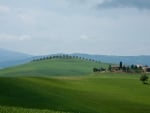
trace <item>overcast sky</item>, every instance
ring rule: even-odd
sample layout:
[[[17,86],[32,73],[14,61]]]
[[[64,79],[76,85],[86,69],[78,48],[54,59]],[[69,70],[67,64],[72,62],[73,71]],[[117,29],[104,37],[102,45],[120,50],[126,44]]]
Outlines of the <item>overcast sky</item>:
[[[59,53],[87,53],[92,54],[115,55],[150,55],[150,0],[0,0],[0,48],[18,51],[30,54],[37,55]]]

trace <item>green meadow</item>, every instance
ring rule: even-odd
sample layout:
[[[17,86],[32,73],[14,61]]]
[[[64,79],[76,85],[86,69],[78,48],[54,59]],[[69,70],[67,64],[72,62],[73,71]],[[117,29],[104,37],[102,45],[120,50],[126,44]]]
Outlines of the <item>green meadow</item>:
[[[150,84],[144,85],[139,81],[140,75],[136,74],[116,73],[93,73],[91,68],[101,66],[106,67],[109,65],[104,63],[99,63],[88,61],[76,59],[64,60],[58,59],[52,59],[54,60],[49,60],[34,62],[11,68],[8,68],[0,71],[0,113],[150,113]]]
[[[62,112],[56,111],[46,110],[32,109],[27,108],[29,109],[26,108],[14,107],[13,107],[0,106],[0,113],[70,113],[68,112]]]
[[[18,66],[11,68],[7,68],[0,71],[0,76],[19,76],[74,76],[74,75],[78,76],[82,75],[81,76],[89,74],[91,74],[93,70],[92,71],[93,67],[102,67],[107,68],[108,66],[108,64],[104,63],[90,61],[86,60],[76,59],[69,59],[58,58],[54,59],[44,60],[33,62],[32,62],[19,66]]]

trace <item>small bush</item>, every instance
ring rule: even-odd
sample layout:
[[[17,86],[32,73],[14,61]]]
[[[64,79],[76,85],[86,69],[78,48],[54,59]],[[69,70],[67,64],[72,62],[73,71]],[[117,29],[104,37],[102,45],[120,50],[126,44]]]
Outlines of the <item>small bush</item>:
[[[143,74],[140,78],[140,80],[144,83],[142,84],[146,84],[146,80],[147,82],[149,77],[145,74]]]

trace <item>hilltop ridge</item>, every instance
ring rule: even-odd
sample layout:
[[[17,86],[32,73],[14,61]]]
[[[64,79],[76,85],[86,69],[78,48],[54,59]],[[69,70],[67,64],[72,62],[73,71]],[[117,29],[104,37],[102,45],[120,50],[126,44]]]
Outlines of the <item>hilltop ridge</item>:
[[[57,76],[55,75],[59,76],[66,75],[64,76],[80,75],[84,75],[91,74],[93,72],[93,68],[96,67],[102,67],[107,68],[108,66],[108,64],[94,61],[85,59],[75,58],[55,58],[49,59],[43,58],[45,59],[37,59],[25,64],[18,66],[4,69],[0,71],[0,76]]]

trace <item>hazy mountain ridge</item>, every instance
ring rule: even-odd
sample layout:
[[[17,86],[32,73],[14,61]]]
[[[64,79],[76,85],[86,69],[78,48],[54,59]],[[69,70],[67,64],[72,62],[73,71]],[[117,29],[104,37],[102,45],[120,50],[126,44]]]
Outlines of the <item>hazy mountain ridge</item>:
[[[3,68],[17,65],[28,62],[29,61],[31,61],[32,57],[31,55],[26,54],[18,52],[8,50],[2,49],[0,49],[0,68]]]
[[[150,66],[150,56],[147,55],[143,56],[145,55],[139,56],[120,56],[98,55],[93,55],[80,53],[66,54],[61,53],[57,54],[46,55],[40,56],[34,56],[18,52],[11,51],[3,49],[0,49],[0,68],[2,68],[18,65],[32,61],[34,59],[38,59],[43,57],[52,56],[66,55],[82,57],[83,58],[90,59],[103,62],[117,64],[121,61],[125,64],[129,65],[133,64],[137,64],[148,65]]]
[[[136,56],[113,56],[109,55],[111,56],[107,55],[95,55],[85,54],[79,53],[76,53],[72,54],[72,55],[86,58],[95,60],[104,62],[108,63],[112,63],[117,64],[121,61],[125,64],[129,65],[134,64],[149,65],[150,65],[150,56],[146,55]]]

